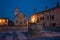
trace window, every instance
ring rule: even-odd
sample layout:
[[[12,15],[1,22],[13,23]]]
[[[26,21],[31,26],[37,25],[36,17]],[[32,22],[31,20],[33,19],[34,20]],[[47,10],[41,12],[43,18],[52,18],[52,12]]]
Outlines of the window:
[[[54,15],[52,15],[52,20],[54,20]]]
[[[20,26],[22,23],[23,22],[20,22]]]
[[[49,16],[47,16],[47,19],[49,19]]]
[[[45,12],[41,13],[44,14],[44,13]]]
[[[44,20],[44,17],[40,17],[40,20]]]
[[[25,23],[28,21],[24,20],[24,24]]]
[[[49,20],[51,20],[51,15],[49,15]]]
[[[51,15],[47,16],[47,19],[50,20],[51,20]]]
[[[45,26],[45,23],[43,23],[43,26]]]
[[[52,23],[52,26],[56,26],[56,23]]]
[[[51,13],[50,9],[49,12],[50,13]]]
[[[54,12],[54,10],[51,11]]]
[[[60,23],[57,24],[60,25]]]
[[[50,14],[48,17],[47,15],[47,19],[52,20],[54,20],[54,15],[51,16]]]

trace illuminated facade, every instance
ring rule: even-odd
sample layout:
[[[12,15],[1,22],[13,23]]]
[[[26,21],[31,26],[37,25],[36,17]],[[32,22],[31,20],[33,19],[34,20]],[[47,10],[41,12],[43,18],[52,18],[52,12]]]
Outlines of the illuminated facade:
[[[36,15],[32,15],[30,19],[31,24],[32,23],[36,23],[37,21],[38,16]]]
[[[28,29],[28,20],[26,16],[25,16],[23,12],[18,12],[18,7],[17,6],[15,10],[15,14],[14,25],[18,27],[21,27],[19,28],[23,30],[24,29]]]
[[[52,27],[56,26],[60,26],[60,7],[58,3],[57,2],[57,7],[50,9],[49,10],[47,7],[45,11],[39,12],[35,14],[32,15],[38,15],[38,22],[43,26],[49,26],[47,27],[51,26],[49,27],[53,26]]]
[[[8,25],[8,19],[4,18],[0,18],[0,26],[4,25]]]

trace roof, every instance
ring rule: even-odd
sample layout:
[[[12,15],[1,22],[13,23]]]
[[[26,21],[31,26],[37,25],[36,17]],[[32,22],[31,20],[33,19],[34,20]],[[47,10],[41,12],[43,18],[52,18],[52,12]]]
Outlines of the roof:
[[[25,16],[26,18],[26,16],[23,12],[19,12],[15,17],[21,14],[23,14],[23,16]]]
[[[8,19],[6,18],[0,18],[1,19]]]
[[[43,14],[41,13],[45,14],[43,13],[54,9],[60,8],[60,6],[59,6],[46,10],[39,12],[38,12],[32,15]]]

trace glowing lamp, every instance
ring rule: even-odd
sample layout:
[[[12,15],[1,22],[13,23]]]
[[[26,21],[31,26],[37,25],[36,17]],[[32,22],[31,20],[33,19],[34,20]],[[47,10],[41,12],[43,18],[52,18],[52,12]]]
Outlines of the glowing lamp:
[[[0,24],[2,22],[1,18],[0,20]]]
[[[36,16],[32,16],[31,19],[31,23],[36,23],[37,19],[37,17]]]

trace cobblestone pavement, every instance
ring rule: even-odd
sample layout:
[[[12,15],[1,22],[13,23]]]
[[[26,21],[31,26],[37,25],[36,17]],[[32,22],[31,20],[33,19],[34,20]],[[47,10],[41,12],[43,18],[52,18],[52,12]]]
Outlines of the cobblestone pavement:
[[[16,31],[18,32],[14,32],[10,31],[12,32],[4,32],[6,33],[1,32],[0,35],[0,40],[27,40],[27,37],[22,34],[23,33]]]
[[[27,36],[27,33],[18,31],[7,31],[5,32],[0,32],[0,40],[60,40],[60,38],[59,34],[54,33],[56,34],[53,33],[55,32],[51,33],[52,32],[48,33],[50,32],[46,33],[45,32],[46,36],[36,37],[34,37],[28,34]],[[51,37],[52,34],[53,37]],[[49,37],[49,35],[50,35],[50,36]],[[48,36],[48,37],[47,38],[47,36]]]

